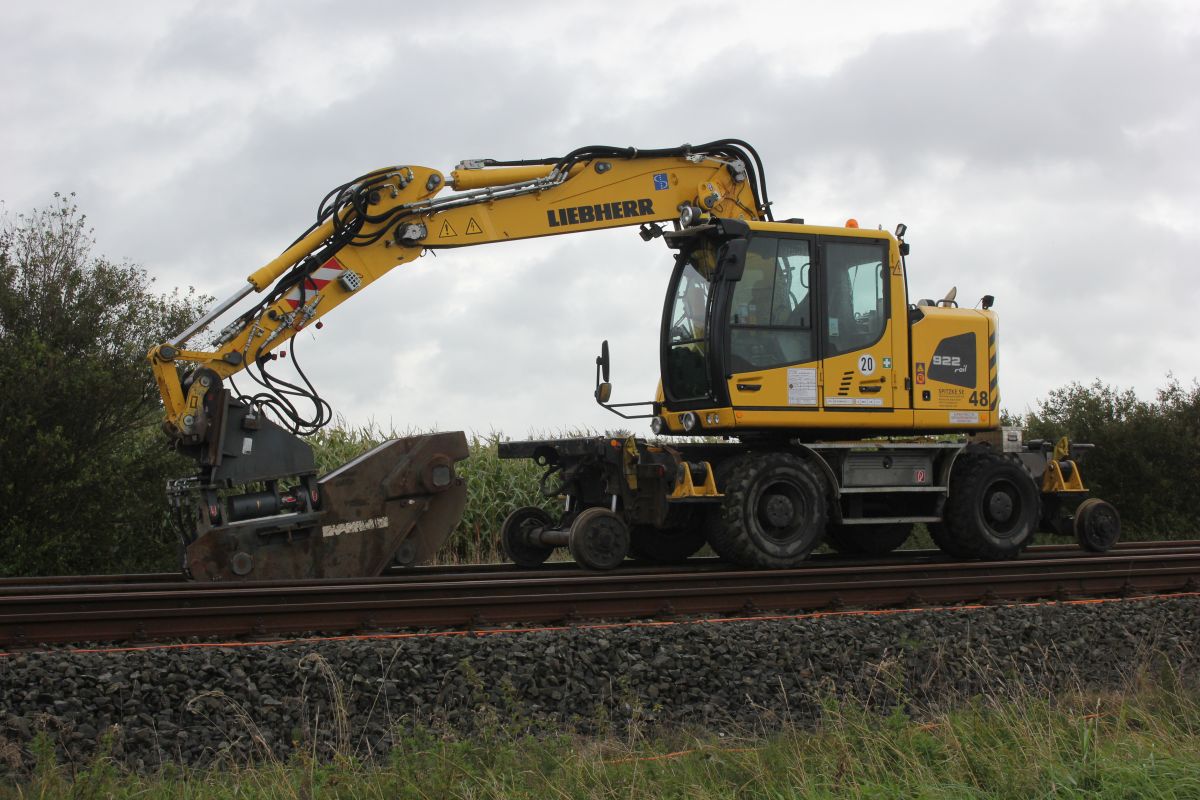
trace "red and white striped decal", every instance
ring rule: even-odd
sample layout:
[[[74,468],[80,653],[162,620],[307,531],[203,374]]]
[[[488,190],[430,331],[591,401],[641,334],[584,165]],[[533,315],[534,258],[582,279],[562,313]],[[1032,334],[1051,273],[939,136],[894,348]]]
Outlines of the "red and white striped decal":
[[[309,300],[329,283],[337,278],[345,268],[335,257],[331,257],[299,285],[284,296],[285,300],[294,311],[300,304],[302,286],[304,291],[305,301]]]

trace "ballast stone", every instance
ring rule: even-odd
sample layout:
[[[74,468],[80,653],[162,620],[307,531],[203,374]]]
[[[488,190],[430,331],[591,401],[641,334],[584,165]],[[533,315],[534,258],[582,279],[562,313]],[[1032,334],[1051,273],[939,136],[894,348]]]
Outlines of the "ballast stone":
[[[721,731],[759,731],[810,723],[819,717],[821,698],[836,695],[886,710],[905,703],[932,710],[1010,686],[1013,679],[1047,693],[1072,687],[1119,688],[1153,658],[1170,665],[1185,680],[1196,680],[1200,636],[1200,600],[1180,598],[1071,606],[996,607],[991,609],[627,628],[369,641],[303,641],[281,646],[91,653],[64,650],[14,655],[0,661],[0,735],[28,760],[32,737],[45,730],[63,760],[82,763],[105,747],[114,758],[134,769],[152,769],[169,762],[200,766],[226,759],[241,762],[287,757],[297,748],[327,757],[339,751],[369,759],[384,755],[399,737],[419,727],[469,736],[506,728],[517,734],[567,731],[604,735],[680,726]]]

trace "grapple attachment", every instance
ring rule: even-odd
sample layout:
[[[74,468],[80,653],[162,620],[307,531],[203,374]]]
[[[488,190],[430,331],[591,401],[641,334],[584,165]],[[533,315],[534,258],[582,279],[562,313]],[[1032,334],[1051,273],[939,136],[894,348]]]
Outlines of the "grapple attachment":
[[[186,564],[195,580],[210,581],[369,577],[378,575],[391,565],[411,566],[430,560],[461,519],[466,503],[466,482],[456,474],[455,464],[469,456],[465,435],[457,431],[389,440],[317,480],[306,478],[278,503],[279,491],[260,493],[266,513],[258,516],[246,508],[259,497],[250,494],[224,500],[226,513],[214,515],[220,520],[244,517],[220,524],[202,526],[194,540],[186,546]],[[201,507],[201,522],[208,512]]]

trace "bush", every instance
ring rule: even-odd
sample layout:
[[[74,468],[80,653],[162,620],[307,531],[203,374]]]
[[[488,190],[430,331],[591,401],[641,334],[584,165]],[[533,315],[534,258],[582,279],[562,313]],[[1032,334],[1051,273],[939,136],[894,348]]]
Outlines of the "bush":
[[[165,480],[187,472],[187,463],[170,453],[157,427],[160,419],[158,394],[144,356],[151,345],[165,340],[197,316],[206,300],[193,293],[158,295],[144,269],[92,255],[92,234],[70,198],[56,195],[52,207],[0,220],[0,425],[0,573],[28,575],[173,568],[176,564],[174,536],[166,523]]]
[[[1139,400],[1132,389],[1119,389],[1096,381],[1087,387],[1076,382],[1055,391],[1021,422],[1027,427],[1026,437],[1055,439],[1066,434],[1072,441],[1096,444],[1096,450],[1088,454],[1081,467],[1084,481],[1095,494],[1116,505],[1122,516],[1123,528],[1134,535],[1165,537],[1192,537],[1200,520],[1200,511],[1191,504],[1191,493],[1200,482],[1200,384],[1185,388],[1172,376],[1151,402]]]

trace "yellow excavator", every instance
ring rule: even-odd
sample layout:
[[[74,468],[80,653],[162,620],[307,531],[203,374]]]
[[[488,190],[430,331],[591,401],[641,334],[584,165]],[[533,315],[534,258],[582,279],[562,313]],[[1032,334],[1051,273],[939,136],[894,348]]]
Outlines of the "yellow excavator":
[[[283,380],[270,370],[292,337],[393,269],[434,250],[635,225],[646,242],[661,238],[673,253],[658,344],[662,379],[653,401],[613,404],[607,342],[596,360],[596,401],[625,419],[648,418],[656,438],[602,436],[502,443],[501,458],[532,458],[545,468],[541,491],[563,503],[557,519],[534,507],[515,509],[499,531],[512,561],[531,568],[564,546],[583,567],[610,570],[632,555],[668,562],[686,558],[708,543],[727,560],[753,567],[794,567],[824,540],[843,553],[883,554],[903,544],[915,523],[926,523],[941,549],[959,558],[1011,558],[1028,545],[1037,529],[1073,533],[1087,549],[1105,551],[1119,538],[1120,518],[1113,506],[1088,494],[1077,465],[1083,445],[1021,441],[1021,430],[1000,427],[997,369],[997,318],[986,295],[971,309],[959,308],[954,290],[941,300],[911,300],[907,291],[905,225],[894,231],[774,220],[761,160],[751,145],[732,139],[656,150],[591,146],[549,160],[464,160],[449,174],[412,164],[376,170],[328,192],[311,227],[274,260],[247,276],[247,286],[148,355],[164,402],[165,430],[177,448],[197,460],[197,473],[171,483],[168,493],[184,539],[186,568],[198,581],[368,576],[430,559],[461,518],[467,491],[454,466],[468,454],[460,431],[393,440],[321,477],[304,437],[331,420],[330,409],[296,364],[297,379]],[[186,345],[231,312],[235,316],[198,351]],[[255,386],[246,394],[233,381],[243,370]]]

